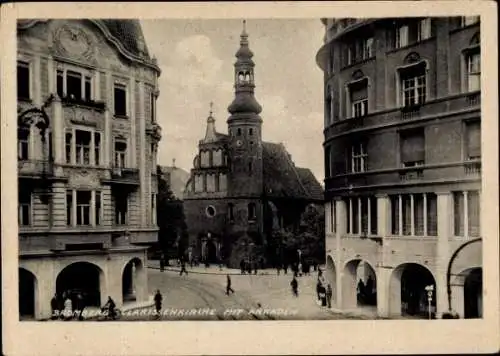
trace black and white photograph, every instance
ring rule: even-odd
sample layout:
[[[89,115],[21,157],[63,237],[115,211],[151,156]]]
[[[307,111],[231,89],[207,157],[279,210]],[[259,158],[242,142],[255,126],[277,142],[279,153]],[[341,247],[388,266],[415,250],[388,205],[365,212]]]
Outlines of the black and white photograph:
[[[58,328],[60,334],[84,326],[86,330],[140,325],[143,333],[164,326],[203,329],[205,325],[217,325],[217,331],[202,338],[228,346],[223,330],[248,325],[258,337],[285,322],[314,330],[323,327],[313,321],[349,322],[352,337],[362,337],[361,325],[384,325],[402,329],[416,321],[425,329],[474,325],[498,318],[498,286],[488,289],[498,276],[498,213],[498,183],[498,119],[495,107],[484,117],[485,66],[484,33],[484,9],[436,13],[411,13],[372,17],[352,11],[318,11],[312,16],[275,16],[237,11],[230,16],[170,16],[142,17],[130,10],[116,15],[93,4],[94,15],[28,16],[12,10],[14,54],[8,89],[12,91],[9,111],[2,110],[2,142],[8,125],[9,144],[2,143],[2,158],[17,155],[17,171],[2,172],[2,211],[2,260],[9,253],[17,266],[7,277],[16,327]],[[335,341],[326,340],[310,351],[332,353],[343,338],[336,334]],[[211,353],[199,345],[199,353]]]

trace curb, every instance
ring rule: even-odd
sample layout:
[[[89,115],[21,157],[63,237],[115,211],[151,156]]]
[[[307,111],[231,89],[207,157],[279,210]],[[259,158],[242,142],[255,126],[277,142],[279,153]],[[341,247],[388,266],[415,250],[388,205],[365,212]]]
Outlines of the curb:
[[[219,271],[215,272],[193,271],[188,270],[188,274],[197,274],[218,275],[242,275],[241,273],[237,272],[223,272]],[[165,267],[164,270],[167,271],[175,272],[179,273],[181,269],[180,268],[172,267]],[[251,274],[251,276],[266,276],[273,275],[270,273],[263,273],[261,272],[256,275],[255,274]],[[146,268],[159,270],[160,268],[161,267],[151,266],[146,266],[148,267]],[[247,275],[249,274],[245,274],[243,275]]]

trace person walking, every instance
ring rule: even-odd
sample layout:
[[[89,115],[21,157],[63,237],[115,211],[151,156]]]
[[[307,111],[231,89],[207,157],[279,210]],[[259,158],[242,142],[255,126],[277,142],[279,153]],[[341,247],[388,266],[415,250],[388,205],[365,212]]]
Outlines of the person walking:
[[[159,290],[157,290],[155,295],[154,298],[156,315],[159,317],[160,316],[160,312],[162,308],[162,299],[163,299],[162,295]]]
[[[331,308],[331,302],[333,294],[333,291],[330,283],[328,283],[326,291],[326,295],[327,307],[330,308]]]
[[[279,264],[278,263],[277,270],[277,274],[279,277],[281,269],[281,265]]]
[[[160,266],[160,271],[163,272],[164,272],[165,266],[165,258],[163,254],[163,252],[160,257],[160,262],[159,260]]]
[[[240,268],[242,276],[244,273],[245,275],[245,262],[242,258],[240,262]]]
[[[357,296],[358,302],[363,303],[364,301],[365,289],[365,285],[362,279],[359,279],[359,281],[357,285]]]
[[[231,286],[231,279],[229,274],[227,274],[227,280],[226,291],[226,295],[229,295],[230,292],[234,294],[234,291]]]
[[[51,319],[57,319],[59,316],[60,309],[59,306],[59,297],[57,293],[56,292],[51,300],[51,307],[52,315]]]
[[[292,290],[293,295],[296,297],[298,297],[298,282],[296,278],[296,276],[295,275],[290,283]]]
[[[187,276],[188,274],[188,270],[187,272],[186,265],[184,259],[182,259],[181,264],[181,268],[180,273],[181,277],[184,272]]]

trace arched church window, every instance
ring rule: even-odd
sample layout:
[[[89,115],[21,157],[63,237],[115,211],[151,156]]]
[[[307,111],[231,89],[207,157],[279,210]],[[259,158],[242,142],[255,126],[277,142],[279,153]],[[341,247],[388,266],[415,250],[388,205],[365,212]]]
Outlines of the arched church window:
[[[220,174],[219,177],[219,191],[224,192],[227,190],[227,181],[226,174]]]
[[[241,136],[241,128],[238,128],[237,131],[237,136]]]
[[[251,160],[248,164],[248,171],[249,175],[251,174],[253,170],[253,166]]]
[[[213,166],[221,166],[222,164],[222,150],[220,149],[215,149],[217,150],[213,151]]]
[[[253,136],[253,128],[249,128],[249,136]]]
[[[249,203],[248,206],[248,219],[249,221],[253,221],[256,220],[256,207],[255,203]]]

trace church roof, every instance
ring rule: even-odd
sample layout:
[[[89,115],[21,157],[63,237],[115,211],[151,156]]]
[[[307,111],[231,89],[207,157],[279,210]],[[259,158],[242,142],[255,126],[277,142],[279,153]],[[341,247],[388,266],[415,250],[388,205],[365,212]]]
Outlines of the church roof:
[[[300,198],[310,200],[323,200],[323,189],[312,173],[309,169],[296,167],[290,157],[290,155],[282,144],[263,142],[263,153],[264,191],[267,197],[284,198]]]

